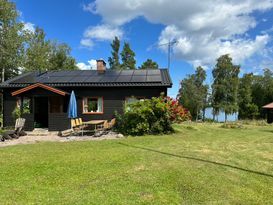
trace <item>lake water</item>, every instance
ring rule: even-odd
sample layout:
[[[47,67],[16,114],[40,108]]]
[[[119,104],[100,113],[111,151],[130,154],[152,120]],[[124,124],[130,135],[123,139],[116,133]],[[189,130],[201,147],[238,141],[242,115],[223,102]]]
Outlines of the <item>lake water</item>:
[[[224,112],[220,112],[218,116],[217,114],[215,117],[215,120],[219,122],[224,122],[225,120],[225,116]],[[213,119],[213,112],[212,114],[213,109],[211,108],[207,108],[205,112],[205,118],[212,119]],[[228,115],[227,117],[227,121],[234,121],[238,120],[238,113],[236,113],[232,115]]]

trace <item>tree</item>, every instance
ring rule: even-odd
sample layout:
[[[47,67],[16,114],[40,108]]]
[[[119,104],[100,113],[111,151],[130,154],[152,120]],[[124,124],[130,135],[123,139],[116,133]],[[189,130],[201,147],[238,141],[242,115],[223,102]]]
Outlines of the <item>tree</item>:
[[[22,58],[24,47],[25,33],[23,29],[23,24],[17,21],[18,15],[15,4],[7,0],[0,0],[0,68],[2,75],[2,81],[9,78],[13,77],[17,75],[19,71],[19,67],[22,66]]]
[[[77,69],[76,62],[74,58],[69,55],[71,50],[69,46],[65,44],[58,44],[57,42],[53,42],[45,39],[45,32],[41,29],[37,27],[35,30],[35,32],[30,35],[26,50],[25,55],[24,71],[33,71],[40,70],[38,71],[56,70],[60,70],[67,69],[65,70]]]
[[[158,69],[159,65],[158,67],[158,64],[151,59],[148,59],[144,62],[143,63],[139,68],[140,69]]]
[[[240,71],[240,66],[234,65],[233,66],[232,59],[228,54],[222,56],[217,59],[217,63],[212,73],[213,75],[214,81],[212,85],[212,104],[214,111],[217,115],[220,111],[224,111],[225,113],[225,122],[227,119],[227,115],[235,113],[238,111],[238,88],[239,80],[238,75]]]
[[[259,111],[259,116],[257,117],[264,118],[266,117],[266,110],[262,108],[262,106],[269,103],[273,101],[273,74],[271,70],[267,68],[268,69],[264,69],[264,71],[263,75],[259,75],[253,76],[252,93],[252,102],[258,107]]]
[[[205,117],[205,111],[207,107],[208,103],[208,85],[204,84],[206,79],[206,73],[204,69],[200,66],[199,65],[196,69],[195,76],[195,83],[197,88],[197,92],[199,96],[198,97],[198,105],[197,112],[198,110],[197,117],[199,114],[201,109],[203,112],[203,121]]]
[[[136,65],[134,64],[136,64],[135,55],[134,51],[131,49],[129,43],[125,42],[123,48],[122,53],[121,51],[122,63],[121,68],[124,69],[136,69]]]
[[[37,70],[44,71],[48,69],[49,69],[50,65],[49,57],[51,54],[51,45],[49,40],[45,40],[45,32],[40,28],[36,27],[35,32],[30,35],[27,48],[26,50],[25,57],[24,71],[33,71]]]
[[[244,74],[242,78],[240,79],[239,88],[239,119],[253,119],[259,114],[258,110],[258,106],[252,102],[252,90],[253,78],[253,74],[251,73],[247,74]]]
[[[76,62],[76,60],[72,57],[70,55],[71,49],[67,44],[63,43],[59,44],[56,42],[55,42],[50,45],[52,45],[52,49],[51,54],[49,59],[50,63],[51,64],[49,69],[52,70],[72,70],[77,69]]]
[[[118,37],[115,37],[112,43],[111,44],[112,50],[111,55],[112,53],[112,57],[109,57],[108,60],[110,67],[110,69],[120,69],[119,54],[120,45],[120,41]]]
[[[200,116],[200,111],[205,109],[206,108],[207,100],[208,86],[204,84],[206,77],[206,73],[203,68],[199,66],[199,67],[196,68],[195,74],[190,75],[186,78],[181,81],[181,87],[179,91],[179,102],[184,105],[183,106],[189,110],[193,118],[197,120]]]

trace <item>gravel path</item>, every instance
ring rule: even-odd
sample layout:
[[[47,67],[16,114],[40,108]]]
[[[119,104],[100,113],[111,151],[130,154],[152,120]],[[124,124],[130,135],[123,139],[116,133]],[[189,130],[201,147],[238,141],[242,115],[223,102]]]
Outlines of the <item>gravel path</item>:
[[[23,136],[18,139],[9,140],[3,141],[5,142],[0,142],[0,147],[4,147],[9,146],[23,144],[34,144],[40,142],[60,142],[79,141],[84,141],[97,140],[116,139],[124,137],[115,133],[108,133],[110,134],[99,136],[101,137],[85,136],[76,136],[64,137],[60,137],[56,135],[38,136]]]

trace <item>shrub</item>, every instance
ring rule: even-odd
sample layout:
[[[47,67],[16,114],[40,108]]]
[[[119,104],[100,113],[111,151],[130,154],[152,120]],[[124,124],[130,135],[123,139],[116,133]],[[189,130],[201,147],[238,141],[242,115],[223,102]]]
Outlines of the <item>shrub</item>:
[[[21,117],[21,112],[19,107],[18,109],[17,105],[12,112],[12,116],[15,121],[16,119]]]
[[[181,105],[180,105],[178,101],[172,98],[168,97],[165,99],[167,106],[168,111],[169,109],[170,116],[170,120],[173,122],[179,123],[180,122],[187,121],[191,120],[191,117],[190,112]]]
[[[173,132],[172,125],[171,127],[172,122],[181,121],[189,116],[189,113],[176,103],[173,104],[173,100],[162,97],[156,98],[155,97],[149,100],[138,101],[133,103],[126,103],[123,114],[116,114],[117,122],[115,127],[117,131],[125,135],[132,135],[134,136],[148,134],[155,134],[168,133]]]
[[[242,123],[238,122],[227,122],[223,124],[222,123],[221,128],[232,129],[242,129],[243,127]]]

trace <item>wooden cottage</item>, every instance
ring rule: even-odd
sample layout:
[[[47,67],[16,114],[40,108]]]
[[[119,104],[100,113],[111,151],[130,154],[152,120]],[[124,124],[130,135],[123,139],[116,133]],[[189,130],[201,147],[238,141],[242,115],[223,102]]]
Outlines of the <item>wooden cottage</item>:
[[[169,73],[167,69],[130,70],[112,70],[106,69],[104,60],[97,60],[97,70],[52,71],[42,72],[34,72],[26,73],[6,81],[0,85],[3,96],[3,126],[14,126],[14,120],[13,113],[16,108],[21,110],[26,121],[26,130],[30,131],[36,128],[46,128],[50,131],[61,131],[70,128],[70,120],[67,113],[70,94],[74,89],[77,101],[78,117],[81,117],[85,122],[93,119],[106,120],[113,118],[115,111],[122,113],[124,102],[160,96],[163,91],[167,95],[167,88],[172,87],[172,82]]]

